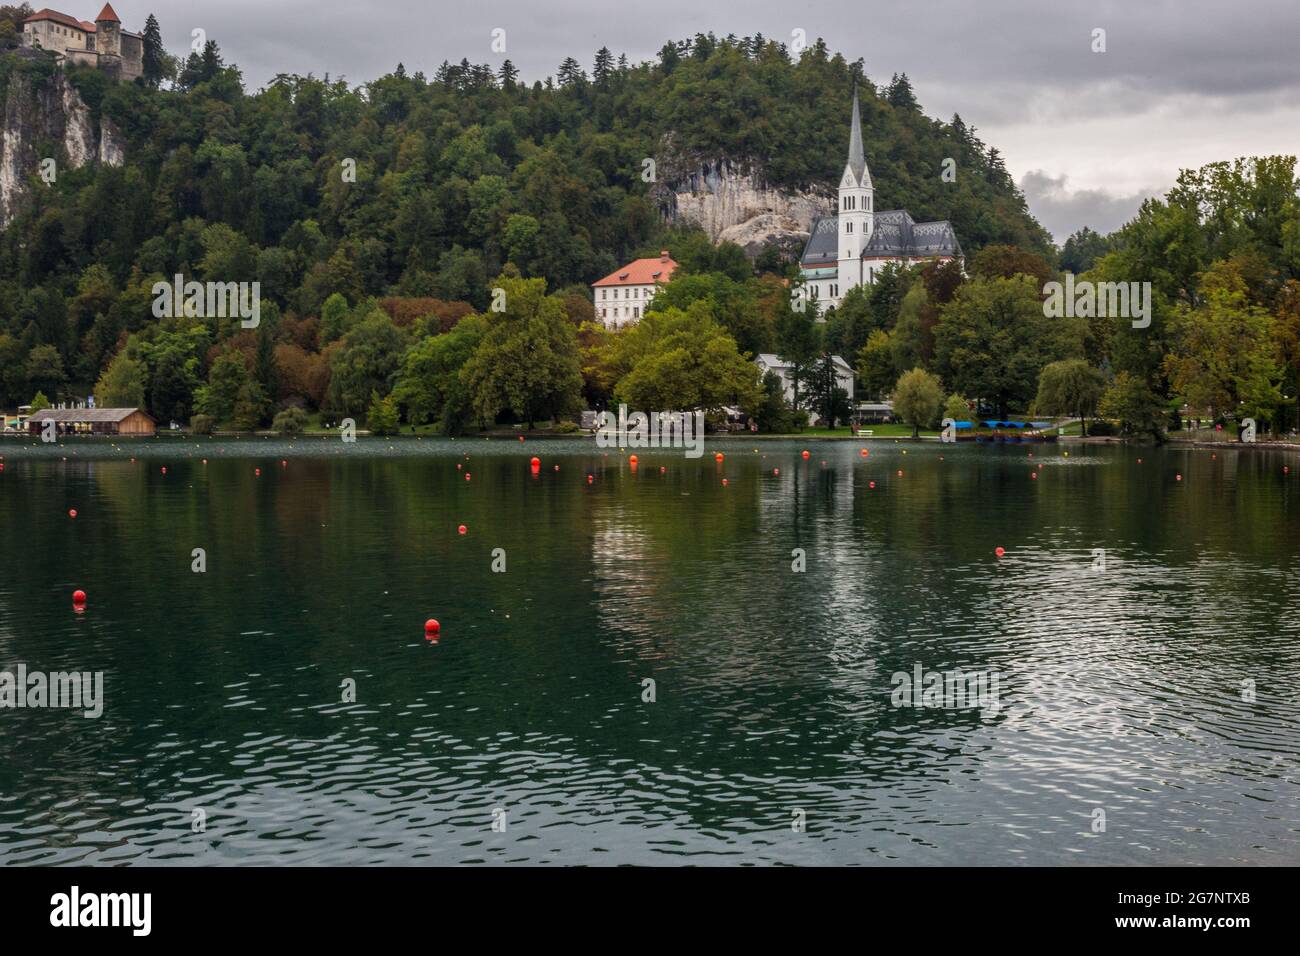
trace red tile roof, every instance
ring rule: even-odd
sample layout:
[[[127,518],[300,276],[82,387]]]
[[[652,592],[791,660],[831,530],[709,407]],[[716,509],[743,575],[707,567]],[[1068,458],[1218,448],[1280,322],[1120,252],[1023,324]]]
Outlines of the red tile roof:
[[[84,23],[66,14],[46,8],[30,16],[22,22],[26,23],[47,20],[85,31]]]
[[[638,259],[592,284],[595,287],[643,285],[668,282],[678,265],[664,250],[660,257]]]
[[[110,3],[106,3],[100,13],[96,18],[96,22],[107,21],[120,23],[121,21],[113,9]]]

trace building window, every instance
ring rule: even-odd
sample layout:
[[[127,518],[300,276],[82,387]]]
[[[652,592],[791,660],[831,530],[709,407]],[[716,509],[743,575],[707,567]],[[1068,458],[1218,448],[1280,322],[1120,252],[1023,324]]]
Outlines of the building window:
[[[846,223],[846,233],[853,233],[853,223],[850,221]]]

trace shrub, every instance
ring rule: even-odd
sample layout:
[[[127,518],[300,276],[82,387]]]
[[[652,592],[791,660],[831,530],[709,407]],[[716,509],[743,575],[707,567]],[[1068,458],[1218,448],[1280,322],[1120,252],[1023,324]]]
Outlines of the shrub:
[[[197,435],[211,435],[215,429],[216,421],[213,416],[204,414],[197,414],[191,417],[190,428],[191,432]]]
[[[302,433],[305,429],[307,422],[307,415],[303,409],[291,406],[280,411],[273,419],[272,427],[275,431],[285,434],[293,435]]]
[[[1088,435],[1094,437],[1109,437],[1117,435],[1120,432],[1115,424],[1106,420],[1094,420],[1089,422],[1088,427]]]
[[[561,434],[571,434],[581,431],[579,424],[573,421],[562,421],[555,424],[552,430],[556,433]]]

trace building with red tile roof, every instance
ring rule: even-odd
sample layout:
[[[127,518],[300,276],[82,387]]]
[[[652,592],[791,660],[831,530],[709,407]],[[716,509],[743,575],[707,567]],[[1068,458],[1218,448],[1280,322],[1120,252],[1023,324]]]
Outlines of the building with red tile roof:
[[[592,284],[596,314],[607,327],[616,329],[639,320],[660,285],[669,281],[678,265],[670,256],[668,250],[662,250],[659,257],[637,259]]]

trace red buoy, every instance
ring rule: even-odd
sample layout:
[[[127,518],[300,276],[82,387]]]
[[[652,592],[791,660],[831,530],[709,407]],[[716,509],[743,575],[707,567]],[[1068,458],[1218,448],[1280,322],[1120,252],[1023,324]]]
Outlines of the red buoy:
[[[435,619],[428,619],[425,623],[425,633],[433,633],[435,634],[440,632],[440,623]]]
[[[161,473],[165,475],[167,473],[167,469],[166,466],[162,466],[161,469]]]
[[[724,478],[723,478],[721,483],[725,488],[728,484],[728,479]]]
[[[465,474],[465,480],[470,482],[471,478],[471,474],[467,472]]]
[[[901,469],[897,471],[897,476],[901,477],[902,475],[903,477],[903,472]]]
[[[802,458],[806,460],[810,458],[810,452],[805,449],[802,453]]]
[[[459,461],[456,465],[457,469],[458,470],[462,470],[462,465]]]
[[[458,525],[458,532],[461,536],[467,534],[467,528],[464,524]]]
[[[1182,481],[1182,475],[1180,474],[1176,474],[1176,480],[1178,481]]]
[[[862,448],[860,451],[860,457],[868,457],[869,453],[867,448]]]
[[[525,439],[523,435],[520,435],[519,437],[519,441],[523,443]]]
[[[82,590],[79,589],[74,591],[73,598],[73,602],[74,606],[80,606],[85,605],[87,598],[86,593]]]
[[[287,467],[287,460],[282,460],[281,463],[282,467]]]
[[[660,469],[660,473],[662,474],[666,473],[666,466],[661,466]]]
[[[539,457],[533,456],[530,463],[532,467],[539,467],[541,463]]]
[[[629,458],[629,463],[632,465],[636,465],[638,462],[638,457],[635,455],[631,455]]]
[[[1031,479],[1037,480],[1037,473],[1038,472],[1035,471],[1031,472]]]
[[[589,474],[587,476],[587,483],[589,484],[593,483],[594,479],[593,475]]]
[[[1005,550],[1002,546],[995,547],[995,554],[998,558],[1005,556]]]
[[[560,467],[557,463],[554,467],[554,471],[557,472],[560,470]]]
[[[871,489],[875,489],[876,485],[877,484],[873,481],[869,481],[869,488]]]
[[[76,509],[70,509],[68,513],[71,518],[77,518],[77,513]]]
[[[723,462],[724,458],[723,454],[719,452],[715,454],[715,462]]]
[[[773,475],[775,476],[779,476],[779,468],[774,467],[773,471]]]
[[[260,468],[255,468],[255,476],[259,476],[260,478],[261,472]]]

